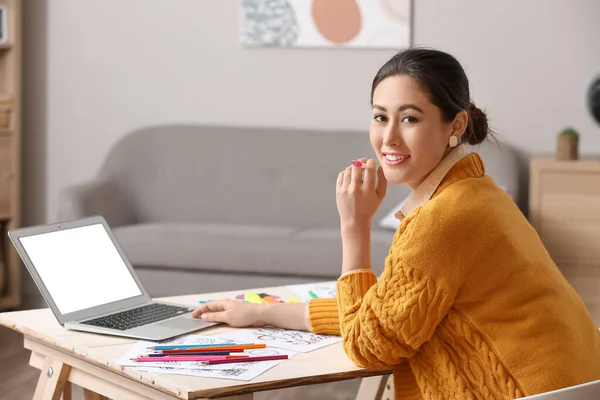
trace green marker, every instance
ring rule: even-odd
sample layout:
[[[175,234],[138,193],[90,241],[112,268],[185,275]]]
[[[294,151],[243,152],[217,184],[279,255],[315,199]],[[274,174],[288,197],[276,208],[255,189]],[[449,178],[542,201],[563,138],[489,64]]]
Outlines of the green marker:
[[[311,290],[309,290],[309,294],[312,298],[313,299],[318,299],[318,296]]]

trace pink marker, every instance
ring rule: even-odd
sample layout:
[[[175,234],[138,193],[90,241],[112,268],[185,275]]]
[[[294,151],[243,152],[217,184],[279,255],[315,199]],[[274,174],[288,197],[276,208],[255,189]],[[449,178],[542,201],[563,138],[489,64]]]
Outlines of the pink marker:
[[[193,362],[202,361],[221,361],[229,359],[231,357],[223,356],[169,356],[167,357],[142,357],[132,358],[131,361],[144,362],[184,362],[189,361]]]

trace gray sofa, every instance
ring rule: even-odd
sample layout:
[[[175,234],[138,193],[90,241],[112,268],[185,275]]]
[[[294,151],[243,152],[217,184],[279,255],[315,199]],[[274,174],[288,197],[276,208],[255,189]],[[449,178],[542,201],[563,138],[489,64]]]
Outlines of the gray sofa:
[[[373,156],[367,132],[341,132],[262,128],[251,128],[179,125],[144,128],[129,134],[113,146],[97,176],[88,182],[66,188],[61,192],[59,220],[64,221],[95,215],[103,215],[112,227],[125,252],[152,296],[161,296],[240,289],[335,279],[339,276],[341,257],[339,222],[335,200],[335,182],[338,173],[354,159]],[[519,197],[519,173],[515,153],[509,146],[486,145],[478,150],[484,160],[489,174],[515,198]],[[381,272],[394,232],[379,227],[378,221],[410,193],[405,186],[389,186],[386,198],[374,219],[372,238],[372,262],[377,273]]]

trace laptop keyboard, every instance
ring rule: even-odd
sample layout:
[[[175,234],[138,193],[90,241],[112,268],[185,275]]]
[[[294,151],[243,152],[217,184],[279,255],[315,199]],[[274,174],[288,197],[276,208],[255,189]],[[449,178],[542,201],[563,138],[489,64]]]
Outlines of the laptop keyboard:
[[[81,322],[84,324],[107,328],[124,331],[129,329],[174,317],[194,310],[186,307],[175,306],[159,303],[153,303],[141,307]]]

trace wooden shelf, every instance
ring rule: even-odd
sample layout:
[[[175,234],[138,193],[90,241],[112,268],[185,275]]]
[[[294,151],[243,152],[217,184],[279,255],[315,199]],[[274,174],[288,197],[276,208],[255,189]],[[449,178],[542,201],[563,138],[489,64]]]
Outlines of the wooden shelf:
[[[11,103],[14,101],[14,97],[12,94],[8,93],[0,93],[0,103]]]
[[[0,310],[7,310],[16,309],[21,306],[21,301],[20,292],[18,293],[10,294],[3,297],[0,297]]]
[[[0,0],[0,4],[5,6],[6,14],[4,30],[8,35],[6,43],[0,44],[0,196],[0,310],[19,308],[21,302],[21,260],[7,235],[7,231],[21,226],[21,171],[22,149],[21,116],[21,94],[22,86],[21,82],[22,64],[22,0]]]

